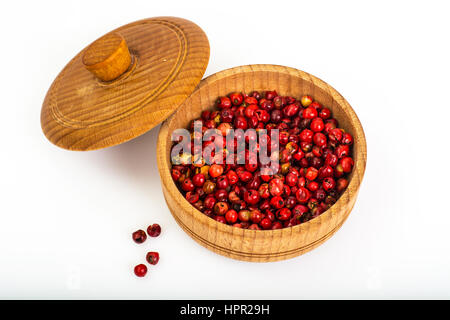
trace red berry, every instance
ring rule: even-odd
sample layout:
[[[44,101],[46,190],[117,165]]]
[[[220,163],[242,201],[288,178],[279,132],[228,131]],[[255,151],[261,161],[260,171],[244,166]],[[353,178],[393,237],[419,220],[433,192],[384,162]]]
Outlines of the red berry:
[[[212,113],[208,110],[204,110],[203,112],[202,110],[201,116],[202,120],[206,121],[210,119],[210,114]]]
[[[199,195],[200,194],[196,193],[190,191],[186,193],[185,197],[188,202],[192,204],[196,203],[199,199]]]
[[[278,96],[277,92],[274,90],[272,91],[266,91],[265,96],[265,98],[269,100],[273,100],[276,96]]]
[[[315,180],[318,175],[318,171],[317,169],[313,167],[309,167],[306,172],[306,176],[305,174],[306,179],[311,180],[309,181]]]
[[[247,119],[243,116],[237,116],[234,121],[234,123],[235,129],[239,129],[246,130],[248,128],[248,124]]]
[[[320,118],[316,118],[312,120],[310,127],[313,132],[319,132],[323,131],[325,126],[323,120]]]
[[[325,125],[324,132],[327,134],[329,134],[332,130],[336,128],[336,125],[334,123],[330,122],[326,122]]]
[[[336,184],[335,180],[331,177],[327,177],[323,180],[322,185],[325,191],[328,191],[332,189],[336,186]]]
[[[225,189],[229,186],[229,182],[227,177],[225,176],[219,176],[216,181],[216,185],[218,189]]]
[[[245,192],[244,193],[244,201],[251,205],[254,205],[258,203],[260,199],[260,197],[259,193],[255,190],[249,190]]]
[[[229,120],[231,121],[224,121],[223,116],[222,114],[222,119],[223,123],[220,123],[217,128],[217,130],[219,130],[223,136],[226,136],[228,132],[228,131],[232,129],[232,125],[229,123],[227,122],[232,122],[232,119]]]
[[[337,127],[338,125],[338,121],[336,119],[332,118],[333,119],[327,119],[326,123],[330,123],[334,125],[334,127]]]
[[[298,191],[296,193],[296,197],[298,202],[303,203],[307,203],[309,199],[311,196],[311,194],[309,190],[303,187],[299,187]]]
[[[143,243],[147,239],[147,235],[146,235],[145,231],[141,230],[136,230],[132,235],[132,240],[139,244]]]
[[[313,131],[309,130],[310,129],[305,129],[300,133],[299,137],[301,142],[306,142],[311,143],[313,141],[313,137],[314,135]]]
[[[316,145],[320,147],[322,147],[326,146],[327,142],[327,140],[326,136],[322,133],[318,132],[319,133],[315,133],[313,140]]]
[[[214,196],[213,195],[209,195],[205,198],[204,203],[205,208],[209,209],[213,209],[216,202],[217,202]]]
[[[275,107],[277,109],[281,109],[282,107],[286,105],[287,102],[285,97],[277,96],[273,99],[274,108]]]
[[[311,106],[305,109],[304,108],[303,114],[303,118],[308,119],[312,119],[317,117],[318,115],[318,114],[317,110],[313,107],[312,108]]]
[[[283,110],[284,115],[288,117],[294,117],[298,112],[300,108],[300,105],[298,103],[294,103],[294,104],[287,105]]]
[[[271,198],[270,203],[270,204],[273,208],[278,209],[282,208],[284,205],[284,201],[282,197],[280,196],[275,196]]]
[[[156,265],[158,263],[159,259],[159,253],[157,252],[148,252],[146,256],[146,259],[148,263],[152,265]]]
[[[294,207],[296,205],[297,201],[295,197],[293,196],[288,196],[286,199],[285,203],[285,207],[290,209]]]
[[[348,145],[340,145],[336,148],[335,152],[338,158],[342,158],[349,155],[350,151],[350,150]]]
[[[295,154],[294,152],[293,158],[298,161],[299,161],[304,157],[304,153],[303,151],[299,149]]]
[[[331,113],[330,109],[326,108],[324,108],[319,112],[319,116],[323,119],[325,119],[325,120],[330,118],[331,117]]]
[[[252,210],[250,214],[250,219],[253,223],[257,224],[261,221],[263,217],[262,213],[258,210]]]
[[[293,215],[297,217],[300,217],[305,213],[309,211],[309,208],[303,205],[296,205],[292,211]]]
[[[292,173],[288,173],[286,176],[286,184],[289,186],[293,186],[297,185],[298,181],[298,176]]]
[[[324,201],[327,196],[327,194],[325,190],[323,189],[317,189],[319,190],[315,190],[317,191],[313,193],[312,197],[318,200],[319,201]]]
[[[305,177],[301,176],[302,177],[299,177],[298,183],[298,187],[305,187],[306,185],[306,181]]]
[[[272,211],[269,209],[268,208],[265,212],[265,217],[269,219],[269,220],[273,222],[274,220],[275,222],[275,218],[276,218]]]
[[[278,110],[276,109],[271,112],[271,121],[274,123],[279,123],[281,121],[282,117],[282,115],[283,115],[281,110]]]
[[[214,194],[214,197],[219,201],[227,201],[228,197],[228,192],[224,189],[217,189]]]
[[[280,223],[282,222],[277,221],[273,223],[271,229],[273,230],[280,229],[284,226]]]
[[[257,167],[258,169],[258,164],[256,163],[246,163],[245,165],[245,169],[250,172],[252,172],[256,171]]]
[[[195,188],[194,183],[193,185],[192,180],[188,179],[186,179],[182,182],[181,187],[182,189],[187,192],[189,191],[193,191]]]
[[[255,111],[259,109],[257,105],[258,104],[251,104],[247,106],[244,111],[244,116],[248,118],[251,118],[253,116]]]
[[[199,173],[195,175],[194,175],[192,179],[192,183],[197,187],[202,187],[204,184],[206,180],[206,179],[204,175],[205,174]]]
[[[209,175],[214,178],[218,177],[219,176],[223,173],[223,166],[222,166],[218,164],[214,164],[210,166],[209,171]]]
[[[294,142],[290,141],[292,142],[287,143],[285,149],[286,147],[286,151],[287,149],[291,155],[294,155],[297,151],[299,148],[298,144]],[[292,137],[291,135],[290,137]]]
[[[261,180],[259,176],[258,175],[254,175],[250,181],[246,184],[246,188],[248,189],[252,189],[257,190],[259,187],[261,183]]]
[[[282,221],[288,220],[291,216],[291,210],[290,210],[287,208],[283,208],[279,210],[278,210],[276,214],[277,218]]]
[[[265,110],[259,109],[255,111],[254,114],[259,122],[267,123],[270,119],[270,114]]]
[[[172,177],[174,181],[178,181],[180,179],[181,175],[182,175],[180,171],[176,169],[172,169],[171,172]]]
[[[351,135],[348,133],[344,133],[343,135],[342,142],[343,144],[348,145],[352,145],[353,143],[353,139],[352,135]]]
[[[259,186],[258,191],[261,198],[266,199],[270,197],[269,186],[269,184],[265,183],[264,183]]]
[[[243,182],[249,182],[252,178],[253,176],[250,172],[243,170],[237,173],[239,177],[239,179]]]
[[[217,100],[217,104],[218,108],[222,109],[226,108],[230,108],[231,106],[231,102],[230,98],[226,97],[221,97]]]
[[[283,188],[283,195],[284,197],[288,197],[291,193],[291,190],[289,186],[285,184]]]
[[[146,275],[147,271],[147,267],[143,264],[139,264],[134,267],[134,272],[136,276],[140,277],[144,277]]]
[[[344,178],[341,178],[337,180],[336,185],[336,189],[338,192],[342,192],[343,191],[347,188],[348,184],[348,180]]]
[[[238,216],[239,220],[243,222],[248,222],[250,220],[251,214],[249,210],[241,210],[240,212],[239,210]]]
[[[226,213],[229,209],[228,203],[223,201],[219,202],[217,202],[214,206],[214,214],[222,216],[226,214]]]
[[[286,145],[289,141],[289,133],[286,131],[281,131],[279,134],[279,143],[282,145]]]
[[[269,218],[265,218],[261,220],[260,225],[264,230],[267,230],[271,228],[272,226],[272,222]]]
[[[316,145],[314,146],[313,146],[312,150],[313,154],[317,157],[322,157],[323,153],[323,152],[322,148]]]
[[[239,178],[235,171],[231,170],[227,172],[226,175],[228,179],[229,184],[232,185],[236,184],[239,180]]]
[[[310,107],[312,107],[316,109],[317,110],[322,108],[321,104],[316,101],[313,101],[310,105]]]
[[[319,178],[322,179],[328,177],[332,177],[334,174],[334,170],[331,166],[327,165],[326,165],[322,167],[321,168],[319,171]]]
[[[289,173],[291,173],[298,177],[300,177],[300,174],[298,170],[294,167],[290,167],[289,169]]]
[[[228,223],[232,223],[231,224],[236,222],[238,218],[238,215],[236,211],[234,210],[230,210],[225,214],[225,218]]]
[[[217,215],[219,216],[215,216],[214,219],[218,222],[226,224],[226,220],[223,216]]]
[[[248,229],[251,230],[261,230],[261,229],[257,224],[253,224],[249,226]]]
[[[341,163],[339,163],[336,167],[334,173],[335,177],[338,178],[343,176],[344,175],[344,171]]]
[[[269,112],[274,109],[274,105],[272,101],[262,98],[259,102],[259,105],[262,109],[267,111]]]
[[[269,183],[269,192],[274,196],[282,196],[280,195],[284,192],[283,191],[284,184],[282,180],[278,178],[273,178]]]
[[[332,129],[329,133],[329,137],[330,141],[336,143],[340,143],[342,139],[343,135],[342,130],[338,128],[334,128],[336,129]]]
[[[317,191],[319,187],[319,183],[315,182],[316,181],[312,181],[308,183],[307,188],[312,192],[316,191],[316,189]]]
[[[232,128],[230,124],[231,123],[233,122],[234,117],[234,113],[232,109],[230,108],[226,108],[222,110],[220,114],[220,120],[223,122],[216,128],[223,133],[221,134],[225,136],[227,132],[227,130]]]
[[[335,155],[331,153],[330,153],[326,155],[324,164],[332,167],[335,167],[338,163],[338,157]]]
[[[269,182],[272,178],[273,177],[269,174],[262,174],[267,171],[265,171],[262,168],[261,179],[265,182]],[[267,169],[266,167],[265,169]],[[268,171],[270,170],[266,170]]]
[[[245,97],[244,101],[247,105],[251,105],[253,104],[257,105],[258,104],[258,100],[254,97],[250,96],[246,97]]]
[[[301,103],[303,107],[308,107],[312,102],[313,101],[311,96],[306,95],[301,97]]]
[[[159,224],[151,224],[147,229],[147,234],[151,237],[155,237],[159,236],[161,232],[161,228]]]

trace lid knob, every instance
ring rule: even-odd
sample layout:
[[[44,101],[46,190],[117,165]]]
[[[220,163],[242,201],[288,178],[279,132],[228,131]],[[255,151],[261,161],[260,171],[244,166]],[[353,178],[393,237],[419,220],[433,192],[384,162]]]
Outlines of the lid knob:
[[[116,79],[128,69],[131,63],[131,57],[125,40],[119,33],[109,33],[93,42],[85,51],[82,58],[82,61],[86,69],[95,75],[99,79],[103,81],[110,81]]]

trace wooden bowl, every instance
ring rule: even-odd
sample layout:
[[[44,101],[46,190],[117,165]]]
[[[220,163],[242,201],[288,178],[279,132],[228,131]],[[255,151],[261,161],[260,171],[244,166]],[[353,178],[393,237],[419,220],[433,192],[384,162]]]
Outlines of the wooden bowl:
[[[295,257],[313,249],[331,237],[341,226],[353,208],[364,173],[366,162],[366,142],[362,126],[354,111],[345,99],[333,88],[323,81],[305,72],[288,67],[272,65],[248,65],[222,71],[204,79],[193,93],[161,127],[158,138],[157,158],[163,191],[167,204],[175,220],[192,238],[203,246],[224,256],[240,260],[255,262],[265,262],[276,261]],[[355,164],[348,187],[335,204],[321,215],[305,223],[293,227],[275,230],[253,230],[241,229],[217,222],[190,205],[177,188],[170,174],[171,133],[177,128],[186,128],[191,120],[200,116],[201,111],[214,108],[216,98],[234,91],[250,92],[254,90],[276,90],[279,94],[299,97],[305,94],[312,95],[314,99],[331,109],[340,126],[353,135],[354,139],[353,154]]]

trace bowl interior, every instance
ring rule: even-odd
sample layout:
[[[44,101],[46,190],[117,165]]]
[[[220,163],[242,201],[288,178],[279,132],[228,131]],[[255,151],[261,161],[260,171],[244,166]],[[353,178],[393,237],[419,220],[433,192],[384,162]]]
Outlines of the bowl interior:
[[[353,154],[355,166],[350,176],[349,187],[357,191],[365,169],[366,153],[366,144],[363,129],[355,113],[348,103],[337,91],[321,80],[307,73],[287,67],[268,65],[253,65],[234,68],[217,73],[203,80],[196,90],[164,124],[166,136],[159,136],[159,142],[163,141],[165,156],[163,155],[164,164],[160,175],[170,177],[162,181],[171,180],[169,169],[171,165],[170,161],[171,141],[171,133],[178,128],[187,128],[191,120],[200,117],[202,110],[215,110],[215,102],[218,97],[235,91],[249,93],[254,90],[260,91],[275,90],[281,95],[287,95],[298,98],[306,94],[310,95],[324,106],[331,109],[333,117],[338,120],[339,126],[354,136]],[[188,203],[177,189],[177,200]],[[355,174],[359,175],[359,179],[354,179]]]

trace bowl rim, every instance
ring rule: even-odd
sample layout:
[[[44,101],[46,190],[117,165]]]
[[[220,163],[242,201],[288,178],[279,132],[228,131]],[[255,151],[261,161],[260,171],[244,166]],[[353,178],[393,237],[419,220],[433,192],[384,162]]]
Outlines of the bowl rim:
[[[356,195],[364,176],[367,158],[367,146],[364,131],[359,119],[353,109],[344,97],[335,89],[324,81],[306,72],[290,67],[280,65],[264,64],[254,64],[250,65],[244,65],[226,69],[213,74],[202,80],[199,85],[191,95],[192,96],[205,86],[209,86],[217,80],[238,73],[249,73],[261,71],[280,73],[291,75],[296,75],[311,83],[312,86],[318,87],[324,91],[329,93],[339,106],[344,111],[354,127],[355,131],[355,140],[358,136],[358,146],[357,150],[353,149],[353,153],[357,152],[358,156],[353,169],[354,172],[345,191],[334,204],[320,215],[306,222],[290,227],[273,230],[255,230],[238,228],[230,225],[219,222],[207,216],[197,209],[184,198],[170,175],[170,168],[167,164],[167,156],[165,148],[169,124],[189,98],[167,119],[161,125],[157,140],[157,162],[162,185],[171,195],[174,200],[182,207],[189,207],[191,212],[195,215],[194,219],[198,220],[202,220],[206,223],[213,223],[218,231],[233,234],[254,237],[259,233],[266,235],[271,234],[277,236],[287,232],[292,232],[297,229],[302,229],[307,228],[314,224],[320,224],[325,219],[329,220],[333,218],[333,214],[337,207],[342,207],[345,200],[350,198],[350,190],[356,190]],[[325,237],[337,231],[334,227]],[[179,218],[173,218],[178,222]]]

